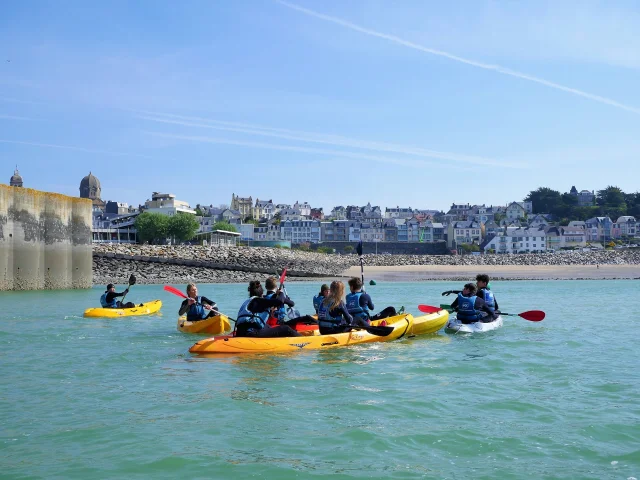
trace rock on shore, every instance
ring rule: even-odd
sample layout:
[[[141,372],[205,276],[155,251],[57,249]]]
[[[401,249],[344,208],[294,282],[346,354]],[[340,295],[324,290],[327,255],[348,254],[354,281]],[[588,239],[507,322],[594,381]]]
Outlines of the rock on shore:
[[[185,283],[191,281],[199,283],[223,283],[246,282],[255,279],[263,280],[270,276],[277,276],[286,266],[288,273],[288,280],[339,277],[350,267],[359,265],[359,257],[355,255],[332,255],[294,250],[258,247],[125,245],[121,244],[100,244],[93,247],[93,284],[127,283],[130,273],[136,275],[137,282],[143,284],[172,283]],[[370,266],[448,265],[463,266],[513,265],[517,266],[540,265],[558,266],[569,265],[640,265],[640,250],[607,250],[609,251],[573,252],[552,254],[486,255],[363,255],[363,265]]]

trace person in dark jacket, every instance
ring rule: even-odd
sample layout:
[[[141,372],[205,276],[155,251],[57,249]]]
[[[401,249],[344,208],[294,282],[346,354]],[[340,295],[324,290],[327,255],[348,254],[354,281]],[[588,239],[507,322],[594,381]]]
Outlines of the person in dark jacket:
[[[302,335],[287,325],[279,325],[271,327],[266,324],[271,311],[276,310],[284,306],[285,294],[279,290],[270,298],[263,298],[264,292],[259,280],[255,280],[250,282],[248,289],[249,293],[249,297],[241,306],[237,316],[235,336],[244,337],[258,337],[262,338],[275,337],[296,337]]]
[[[186,288],[187,298],[183,301],[179,310],[179,317],[186,313],[187,321],[193,322],[203,320],[216,315],[219,313],[216,302],[213,301],[204,296],[198,296],[198,291],[197,286],[193,283],[189,283]]]
[[[492,311],[494,313],[499,310],[498,302],[493,293],[490,289],[489,284],[489,276],[486,274],[478,274],[476,277],[477,295],[484,300],[486,304]]]
[[[348,312],[344,299],[344,284],[340,281],[333,281],[330,286],[329,292],[319,307],[318,314],[318,320],[319,330],[322,335],[340,333],[348,331],[353,321],[353,317]]]
[[[479,321],[485,323],[492,322],[495,318],[493,313],[487,306],[484,300],[476,295],[476,286],[472,283],[466,283],[462,291],[452,303],[450,307],[457,312],[457,318],[464,324],[471,324]]]
[[[368,326],[371,320],[377,320],[397,315],[395,308],[391,306],[387,307],[377,314],[370,316],[370,312],[375,308],[371,298],[367,293],[363,291],[363,284],[360,278],[354,277],[348,281],[350,289],[350,293],[346,297],[346,304],[349,312],[354,318],[355,322],[364,326]]]
[[[129,291],[128,286],[123,292],[117,293],[115,290],[115,285],[111,283],[107,285],[105,293],[101,297],[100,301],[103,308],[134,308],[135,304],[132,302],[123,303],[117,300],[117,297],[124,297]]]

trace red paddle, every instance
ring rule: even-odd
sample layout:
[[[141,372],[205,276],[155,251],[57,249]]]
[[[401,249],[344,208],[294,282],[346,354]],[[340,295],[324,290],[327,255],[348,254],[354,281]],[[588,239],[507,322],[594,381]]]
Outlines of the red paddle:
[[[530,310],[532,311],[527,311],[517,314],[513,314],[502,312],[499,314],[506,316],[520,316],[526,320],[535,322],[542,321],[545,317],[545,312],[538,310]],[[442,308],[433,306],[425,305],[418,305],[418,309],[422,312],[427,313],[433,313],[442,310]]]
[[[184,298],[188,298],[186,294],[174,287],[169,285],[166,285],[163,287],[165,291],[167,291],[176,295]]]

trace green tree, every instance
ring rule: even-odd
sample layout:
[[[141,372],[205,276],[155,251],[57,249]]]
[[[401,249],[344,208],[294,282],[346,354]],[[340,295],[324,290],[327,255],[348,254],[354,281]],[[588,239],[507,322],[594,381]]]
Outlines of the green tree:
[[[204,215],[203,211],[198,207],[197,208],[196,206],[195,211],[196,216],[199,216],[203,217]]]
[[[553,213],[555,208],[561,205],[561,193],[546,187],[541,187],[534,191],[531,191],[527,197],[523,200],[532,202],[533,213]]]
[[[238,232],[237,228],[234,225],[224,221],[221,221],[216,223],[212,226],[212,230],[221,230],[231,232]]]
[[[159,243],[163,241],[167,238],[168,234],[169,217],[159,213],[154,213],[144,212],[136,217],[135,226],[138,233],[138,238],[140,242],[149,242],[150,244]]]
[[[348,245],[344,247],[344,252],[347,253],[352,253],[354,251],[354,247],[350,245]]]
[[[178,213],[170,218],[169,216],[168,231],[169,236],[180,242],[192,239],[195,235],[199,228],[199,224],[193,215],[185,213]]]

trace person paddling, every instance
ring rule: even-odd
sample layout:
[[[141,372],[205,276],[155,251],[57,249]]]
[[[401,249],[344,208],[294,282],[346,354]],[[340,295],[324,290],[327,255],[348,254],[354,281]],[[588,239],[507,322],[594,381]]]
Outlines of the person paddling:
[[[272,311],[271,314],[276,320],[278,324],[281,324],[284,320],[287,314],[286,310],[286,306],[292,309],[295,305],[295,302],[288,297],[283,291],[281,293],[283,304],[282,306]],[[265,286],[267,291],[263,298],[271,299],[277,295],[277,281],[275,277],[268,277],[265,282]]]
[[[315,310],[316,314],[318,314],[320,305],[321,305],[325,298],[329,295],[329,291],[330,291],[329,287],[327,284],[323,284],[320,289],[320,290],[319,294],[313,297],[313,306]]]
[[[285,294],[278,289],[271,298],[263,298],[264,292],[259,280],[254,280],[249,283],[248,289],[250,298],[244,301],[239,310],[237,317],[235,335],[241,337],[257,337],[261,338],[278,337],[293,337],[302,336],[288,325],[267,326],[267,322],[271,309],[279,309],[284,306]]]
[[[489,276],[486,274],[478,274],[476,277],[477,291],[477,295],[484,300],[486,304],[494,315],[497,310],[499,313],[499,308],[498,303],[493,293],[490,289],[489,282]]]
[[[451,308],[457,312],[457,319],[464,324],[469,324],[477,322],[488,323],[495,319],[494,315],[486,304],[484,300],[476,295],[476,286],[472,283],[468,283],[464,285],[463,290],[451,304]]]
[[[387,307],[377,314],[372,315],[368,312],[374,310],[374,305],[370,296],[362,290],[363,284],[360,278],[354,277],[349,280],[350,293],[346,297],[346,305],[349,312],[354,318],[359,323],[364,326],[368,326],[371,320],[377,320],[397,315],[395,308],[391,306]]]
[[[129,288],[126,288],[123,292],[117,293],[115,290],[115,285],[111,283],[107,285],[105,293],[101,296],[100,301],[102,308],[134,308],[135,304],[132,302],[123,303],[117,300],[117,297],[123,297],[129,292]]]
[[[217,303],[203,296],[198,296],[198,291],[197,286],[193,283],[189,283],[186,288],[187,298],[183,301],[179,310],[179,317],[186,313],[187,321],[192,322],[203,320],[218,314]]]
[[[341,333],[347,331],[354,320],[348,311],[344,299],[344,284],[339,281],[332,281],[328,294],[320,305],[318,312],[318,322],[320,334],[324,335],[328,334]]]

